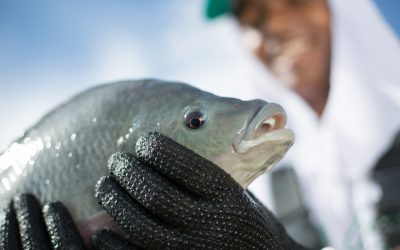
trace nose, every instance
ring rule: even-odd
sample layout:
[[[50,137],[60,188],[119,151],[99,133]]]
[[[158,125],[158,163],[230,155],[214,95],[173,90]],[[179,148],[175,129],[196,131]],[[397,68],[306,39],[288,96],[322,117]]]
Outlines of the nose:
[[[290,30],[296,27],[300,24],[302,19],[299,16],[298,10],[293,6],[285,1],[272,1],[276,3],[270,5],[267,15],[264,20],[263,26],[264,30],[263,31],[265,36],[268,37],[281,40],[285,39],[285,35],[290,32]]]

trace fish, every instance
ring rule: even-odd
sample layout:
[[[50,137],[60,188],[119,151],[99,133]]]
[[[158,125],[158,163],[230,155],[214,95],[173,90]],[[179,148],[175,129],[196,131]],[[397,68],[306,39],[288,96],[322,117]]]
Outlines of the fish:
[[[94,197],[94,187],[99,178],[107,174],[107,160],[115,152],[127,152],[135,154],[135,145],[140,137],[150,132],[158,132],[169,137],[216,164],[233,177],[244,189],[257,177],[273,167],[285,154],[294,141],[294,133],[289,129],[285,128],[286,114],[280,105],[259,100],[244,101],[237,99],[217,96],[184,83],[170,82],[154,79],[140,79],[123,81],[96,86],[79,94],[51,111],[24,133],[22,137],[11,143],[0,155],[0,201],[5,202],[20,193],[32,193],[43,203],[56,200],[63,202],[76,222],[84,221],[103,210]]]

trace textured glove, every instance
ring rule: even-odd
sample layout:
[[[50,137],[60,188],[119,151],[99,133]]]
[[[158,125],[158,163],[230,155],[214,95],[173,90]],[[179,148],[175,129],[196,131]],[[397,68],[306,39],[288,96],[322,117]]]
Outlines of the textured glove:
[[[281,225],[265,207],[256,202],[225,172],[214,164],[168,138],[156,133],[152,133],[138,141],[136,149],[137,160],[131,154],[116,153],[109,159],[109,170],[111,175],[100,179],[96,187],[96,196],[99,202],[121,227],[127,232],[134,243],[146,249],[304,249],[289,238]]]
[[[6,205],[0,215],[0,249],[9,250],[28,249],[26,250],[47,249],[52,249],[79,250],[84,249],[84,244],[66,208],[59,202],[49,203],[44,206],[42,211],[41,206],[34,196],[27,194],[22,194]]]
[[[91,239],[91,243],[94,249],[99,250],[110,250],[108,249],[117,250],[140,250],[143,248],[140,248],[131,243],[125,239],[121,237],[110,231],[104,230],[99,230],[93,235]]]

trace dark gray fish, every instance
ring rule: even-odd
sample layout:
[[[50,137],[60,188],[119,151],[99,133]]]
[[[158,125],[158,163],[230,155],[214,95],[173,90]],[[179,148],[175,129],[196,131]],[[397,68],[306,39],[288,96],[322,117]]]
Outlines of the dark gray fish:
[[[151,131],[156,131],[168,136],[215,163],[229,173],[244,187],[279,161],[292,144],[294,137],[292,132],[284,127],[287,117],[280,106],[259,100],[245,101],[229,98],[222,98],[181,83],[174,83],[155,80],[136,80],[119,82],[96,87],[76,96],[52,111],[25,133],[23,137],[11,144],[0,156],[0,200],[4,201],[21,192],[28,192],[37,195],[41,202],[57,200],[63,201],[76,221],[87,219],[101,210],[94,197],[94,187],[97,180],[107,173],[107,159],[113,152],[120,151],[134,153],[135,143],[139,137]]]

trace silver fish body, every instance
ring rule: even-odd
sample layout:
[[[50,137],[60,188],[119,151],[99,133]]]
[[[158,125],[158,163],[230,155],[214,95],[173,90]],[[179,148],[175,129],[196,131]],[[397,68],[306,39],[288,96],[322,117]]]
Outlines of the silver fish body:
[[[21,192],[28,192],[37,195],[41,202],[59,200],[65,203],[75,220],[79,221],[89,217],[101,210],[94,197],[94,185],[100,177],[107,174],[107,159],[113,153],[118,151],[134,153],[135,143],[139,137],[152,131],[156,131],[168,136],[222,167],[245,187],[251,181],[281,158],[293,142],[293,135],[290,130],[283,129],[286,118],[281,108],[275,104],[269,104],[261,100],[245,101],[229,98],[222,98],[181,83],[174,83],[148,79],[146,80],[126,81],[98,86],[76,96],[52,111],[26,132],[23,137],[11,144],[0,156],[0,201],[4,201]],[[187,125],[188,116],[200,116],[204,124],[196,130]],[[263,155],[265,150],[273,152],[268,156],[262,157],[250,168],[256,155]]]

